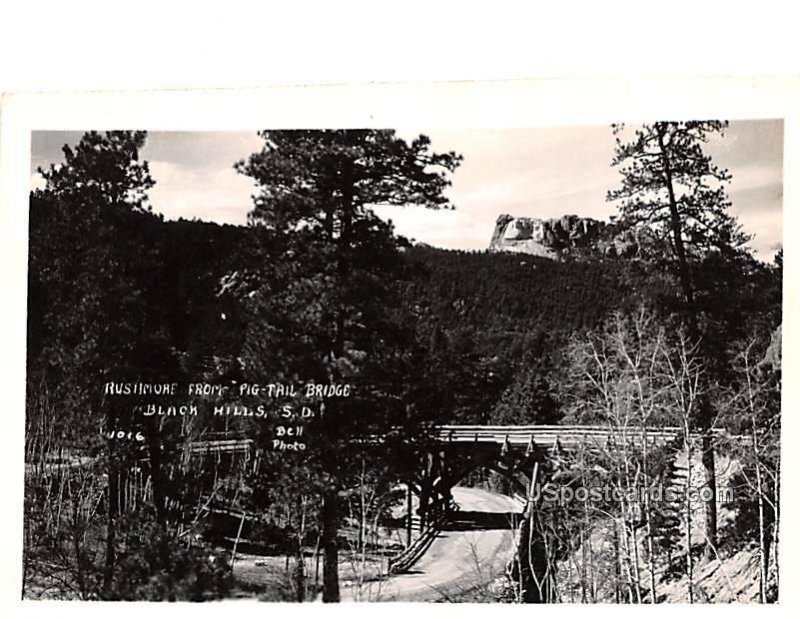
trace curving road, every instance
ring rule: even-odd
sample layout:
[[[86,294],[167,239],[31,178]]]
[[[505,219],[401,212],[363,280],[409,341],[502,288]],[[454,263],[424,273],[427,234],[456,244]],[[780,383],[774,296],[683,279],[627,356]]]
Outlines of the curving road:
[[[452,492],[459,509],[453,521],[436,538],[428,550],[409,572],[364,585],[359,595],[344,589],[343,599],[367,601],[441,601],[454,600],[465,594],[488,584],[501,575],[513,549],[513,534],[510,523],[513,513],[520,514],[523,508],[510,497],[474,488],[455,487]]]

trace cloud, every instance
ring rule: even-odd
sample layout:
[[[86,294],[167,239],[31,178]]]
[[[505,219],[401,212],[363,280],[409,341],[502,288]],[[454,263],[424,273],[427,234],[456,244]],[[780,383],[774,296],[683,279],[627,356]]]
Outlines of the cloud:
[[[46,182],[44,178],[41,174],[37,172],[33,172],[30,176],[30,185],[31,191],[38,189],[42,189],[46,186]]]
[[[195,169],[168,161],[150,161],[151,174],[157,184],[149,191],[150,201],[154,211],[162,213],[166,219],[195,218],[222,223],[245,225],[247,214],[253,205],[250,198],[256,187],[250,179],[239,174],[232,167],[213,170]]]
[[[198,172],[202,171],[206,172],[232,168],[237,161],[246,158],[252,153],[261,149],[264,141],[254,132],[223,132],[184,131],[180,132],[150,132],[142,154],[144,158],[151,161],[156,160],[178,163],[188,169]]]
[[[396,233],[413,240],[440,247],[455,249],[483,249],[488,245],[494,225],[487,230],[481,220],[477,219],[467,210],[436,210],[419,207],[401,207],[381,206],[374,209],[381,218],[393,221]]]
[[[476,249],[486,248],[497,217],[501,213],[550,219],[566,214],[605,219],[616,213],[616,207],[606,202],[606,192],[619,184],[619,171],[610,165],[615,144],[609,127],[584,127],[580,128],[492,129],[420,131],[430,135],[434,151],[454,150],[464,155],[464,163],[453,175],[453,183],[448,195],[459,211],[469,212],[469,217],[422,217],[406,211],[396,215],[395,224],[409,235],[429,244]],[[754,235],[753,247],[761,257],[782,240],[782,121],[738,121],[732,123],[724,138],[710,141],[706,148],[716,163],[732,172],[733,179],[729,189],[733,214],[737,215],[747,232]],[[437,230],[437,225],[447,225],[447,231]]]
[[[464,155],[463,163],[452,176],[452,184],[447,193],[456,211],[431,211],[418,208],[378,209],[380,216],[392,219],[399,233],[433,245],[452,248],[486,249],[499,213],[552,219],[568,213],[605,220],[616,212],[615,206],[606,202],[606,192],[619,184],[619,172],[610,166],[614,144],[609,126],[553,128],[399,130],[400,137],[411,139],[421,132],[430,136],[433,151],[455,151]],[[143,152],[157,185],[150,191],[152,208],[168,218],[197,218],[226,223],[243,224],[252,205],[253,182],[233,170],[233,163],[260,149],[263,141],[252,132],[150,132]],[[732,121],[724,139],[710,141],[707,148],[714,161],[731,171],[733,179],[729,192],[733,204],[732,211],[755,238],[754,245],[760,254],[781,242],[783,127],[782,121]],[[61,146],[78,141],[81,132],[34,132],[32,167],[62,160]]]

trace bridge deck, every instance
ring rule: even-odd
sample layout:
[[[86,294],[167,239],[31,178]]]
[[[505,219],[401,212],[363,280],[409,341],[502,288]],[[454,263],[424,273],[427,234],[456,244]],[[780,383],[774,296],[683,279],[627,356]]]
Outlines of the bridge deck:
[[[588,446],[601,447],[611,444],[626,444],[641,445],[644,437],[649,444],[660,445],[684,436],[684,429],[677,427],[631,427],[624,430],[609,428],[605,426],[517,425],[513,426],[501,425],[443,425],[435,429],[434,436],[440,443],[468,443],[486,445],[499,445],[509,449],[551,449],[557,446],[566,449],[573,449],[578,446]],[[253,443],[252,439],[222,439],[218,440],[197,441],[190,443],[190,449],[192,454],[201,454],[225,452],[243,452],[252,448]],[[724,430],[716,429],[711,431],[718,439],[727,435]],[[693,434],[692,439],[698,439],[700,434]],[[741,441],[747,437],[731,437]]]
[[[449,443],[469,443],[505,445],[508,449],[531,447],[549,449],[559,446],[567,449],[582,445],[590,445],[599,446],[611,443],[622,444],[641,444],[644,439],[653,444],[662,444],[683,436],[684,432],[682,428],[674,427],[657,427],[643,428],[631,427],[624,430],[612,429],[601,426],[561,426],[549,425],[527,426],[447,425],[439,427],[436,434],[437,441]]]

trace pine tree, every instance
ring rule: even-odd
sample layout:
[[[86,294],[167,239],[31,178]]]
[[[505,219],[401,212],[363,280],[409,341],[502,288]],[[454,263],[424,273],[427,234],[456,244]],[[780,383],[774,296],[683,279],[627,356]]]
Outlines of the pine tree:
[[[138,158],[147,133],[118,131],[105,133],[87,132],[74,148],[64,146],[64,162],[39,170],[45,181],[45,187],[31,193],[29,276],[30,333],[28,354],[31,377],[42,377],[66,409],[98,411],[101,384],[117,372],[138,373],[157,365],[158,335],[162,325],[152,321],[156,314],[146,301],[153,301],[153,267],[158,264],[157,249],[147,240],[147,227],[156,216],[150,214],[145,192],[153,186],[147,163]],[[84,414],[79,419],[64,419],[63,429],[77,436],[86,436],[86,423],[97,422]]]
[[[729,212],[730,202],[725,191],[732,175],[716,165],[702,147],[711,136],[723,134],[728,123],[718,121],[691,121],[687,122],[658,122],[641,126],[630,141],[623,141],[624,125],[613,125],[616,144],[612,166],[620,167],[621,187],[608,193],[607,199],[619,205],[622,226],[646,225],[671,248],[671,264],[678,279],[683,300],[683,316],[690,339],[696,343],[701,341],[701,325],[693,266],[708,255],[718,255],[729,261],[736,261],[747,254],[746,243],[750,240]],[[706,555],[710,557],[717,538],[716,503],[710,499],[705,506]],[[706,432],[703,441],[702,456],[707,485],[715,491],[714,452],[710,434]],[[713,422],[714,413],[707,398],[702,398],[697,422],[700,430],[707,430]]]
[[[354,384],[354,394],[348,398],[324,398],[324,415],[313,430],[318,439],[313,448],[326,480],[321,509],[322,546],[324,551],[323,602],[339,602],[337,530],[339,517],[338,498],[347,472],[346,444],[352,436],[386,429],[388,412],[395,411],[393,422],[401,421],[406,410],[398,404],[409,386],[402,373],[413,368],[407,351],[414,338],[391,318],[398,305],[396,281],[405,275],[404,242],[395,236],[391,225],[380,220],[373,211],[375,205],[450,207],[444,192],[461,158],[454,153],[432,153],[429,139],[422,135],[408,143],[390,130],[311,130],[307,131],[263,131],[264,149],[236,165],[238,171],[253,178],[260,186],[249,217],[259,249],[255,250],[255,262],[261,261],[259,282],[245,294],[250,314],[250,327],[243,357],[251,372],[281,376],[292,382]]]
[[[29,273],[29,326],[28,369],[29,423],[35,423],[34,414],[53,414],[51,409],[35,406],[38,398],[48,397],[59,404],[59,414],[53,422],[59,447],[99,448],[98,429],[132,431],[141,429],[129,406],[110,407],[102,386],[108,380],[159,380],[167,377],[173,368],[161,313],[163,303],[154,273],[160,263],[159,248],[149,234],[159,220],[149,209],[146,192],[154,185],[147,163],[139,157],[147,136],[143,131],[86,132],[75,147],[63,146],[64,161],[39,170],[46,186],[31,193]],[[114,583],[118,521],[123,507],[118,499],[120,482],[127,474],[126,464],[134,455],[134,446],[116,446],[112,440],[105,442],[108,480],[104,509],[106,517],[105,554],[102,581],[103,595],[110,596]],[[149,434],[153,488],[157,511],[163,517],[164,486],[160,475],[158,434],[151,426]]]

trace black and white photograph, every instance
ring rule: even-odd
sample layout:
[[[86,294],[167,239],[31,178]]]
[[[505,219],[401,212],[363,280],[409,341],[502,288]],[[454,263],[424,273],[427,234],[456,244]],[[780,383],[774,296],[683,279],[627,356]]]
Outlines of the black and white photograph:
[[[777,603],[781,586],[781,363],[783,280],[784,119],[669,117],[554,126],[293,127],[180,131],[134,127],[32,130],[29,189],[22,569],[22,600],[497,603],[568,604]]]

